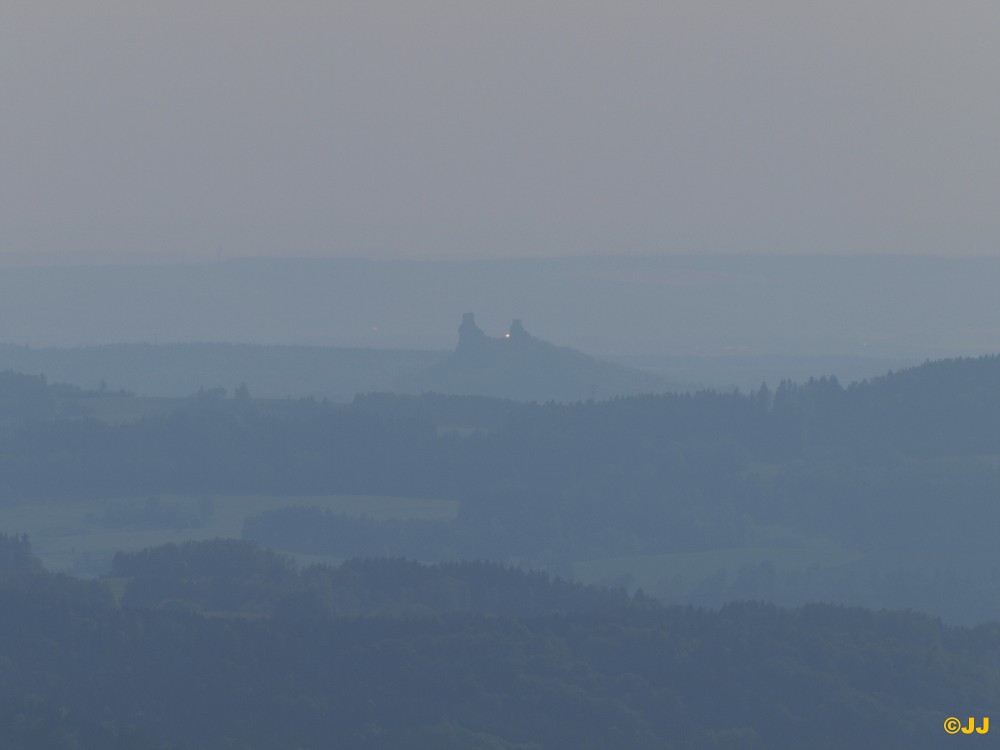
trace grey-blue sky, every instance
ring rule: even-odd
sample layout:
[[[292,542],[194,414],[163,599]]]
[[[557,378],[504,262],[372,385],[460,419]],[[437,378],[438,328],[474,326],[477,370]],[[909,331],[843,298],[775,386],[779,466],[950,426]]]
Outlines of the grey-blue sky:
[[[993,133],[1000,114],[994,78],[1000,63],[998,6],[969,0],[842,0],[838,2],[677,0],[653,3],[384,0],[380,2],[59,2],[7,0],[0,11],[0,256],[5,260],[205,259],[223,255],[490,256],[625,252],[901,252],[992,255],[1000,251],[1000,153]]]

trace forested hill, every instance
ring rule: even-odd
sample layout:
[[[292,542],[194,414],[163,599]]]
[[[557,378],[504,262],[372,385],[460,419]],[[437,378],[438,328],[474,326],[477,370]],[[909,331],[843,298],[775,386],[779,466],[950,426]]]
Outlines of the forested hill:
[[[128,493],[151,491],[357,491],[464,496],[470,488],[514,479],[537,491],[607,467],[618,472],[641,466],[654,473],[666,470],[665,460],[674,460],[673,474],[696,470],[694,455],[729,456],[729,462],[784,460],[831,455],[829,451],[874,449],[915,459],[994,455],[1000,451],[1000,357],[930,364],[845,388],[831,378],[798,385],[787,383],[748,394],[704,392],[685,395],[640,396],[587,403],[534,405],[478,398],[368,395],[344,409],[308,400],[287,402],[281,409],[249,399],[197,398],[177,401],[175,411],[121,424],[107,424],[84,418],[58,418],[51,406],[54,390],[42,380],[8,375],[0,380],[0,403],[8,428],[0,433],[1,495]]]
[[[446,359],[406,378],[405,391],[473,395],[486,395],[528,401],[569,401],[625,395],[683,390],[681,384],[661,376],[630,367],[601,360],[570,348],[560,347],[531,335],[517,318],[500,337],[488,337],[476,324],[472,313],[466,313],[459,329],[459,339],[456,348]]]
[[[429,565],[401,559],[351,559],[336,567],[312,566],[300,572],[292,558],[241,540],[219,540],[173,544],[115,555],[109,575],[127,583],[121,599],[124,607],[170,607],[215,614],[292,617],[321,615],[327,617],[388,615],[406,617],[462,613],[494,616],[521,617],[620,610],[632,601],[623,590],[608,590],[552,578],[542,573],[475,560]]]
[[[577,603],[560,612],[486,613],[446,609],[469,594],[453,584],[462,579],[486,602],[529,601],[556,582],[494,567],[430,568],[390,560],[359,563],[337,570],[314,568],[297,571],[252,546],[217,542],[123,558],[117,572],[136,577],[112,580],[157,596],[126,596],[118,605],[109,585],[49,574],[32,563],[25,539],[0,538],[0,746],[57,750],[273,750],[347,747],[362,750],[608,750],[677,750],[795,748],[806,750],[941,748],[946,737],[941,724],[949,715],[985,717],[1000,703],[1000,634],[995,627],[950,628],[925,615],[817,605],[791,610],[747,602],[717,611],[672,607],[562,586]],[[382,597],[382,615],[338,616],[337,603],[350,604],[352,592]],[[145,578],[145,565],[170,560],[158,576]],[[240,613],[229,609],[235,603],[252,607]],[[252,606],[272,601],[273,612]]]
[[[806,445],[845,445],[860,441],[891,444],[910,452],[933,455],[993,453],[1000,433],[995,427],[1000,419],[1000,354],[983,357],[941,360],[902,370],[843,388],[833,379],[812,381],[803,387],[789,389],[792,402],[800,413]]]
[[[145,515],[151,523],[171,516],[155,495],[188,497],[190,507],[177,509],[186,524],[203,522],[211,510],[203,495],[268,495],[285,497],[384,496],[451,501],[458,510],[455,519],[347,517],[315,500],[260,511],[244,520],[243,535],[283,551],[338,559],[375,554],[441,561],[469,558],[525,562],[570,575],[601,568],[600,561],[621,560],[593,579],[638,576],[648,590],[664,600],[708,604],[743,598],[766,598],[789,604],[818,600],[919,608],[957,621],[974,622],[1000,616],[1000,568],[994,555],[1000,519],[1000,388],[995,387],[1000,359],[989,357],[930,364],[845,388],[831,378],[740,393],[643,396],[570,404],[528,404],[471,397],[367,395],[342,408],[316,401],[259,402],[249,397],[188,399],[172,412],[114,425],[90,419],[12,419],[0,433],[0,500],[6,503],[144,501],[142,507],[94,515],[105,524]]]
[[[991,427],[1000,415],[1000,355],[971,359],[952,359],[933,362],[844,387],[835,377],[813,379],[801,385],[786,381],[745,394],[707,391],[598,400],[594,403],[532,406],[488,398],[458,398],[431,394],[420,397],[377,394],[355,396],[352,411],[392,418],[417,415],[441,428],[455,426],[521,429],[529,422],[542,429],[594,430],[600,425],[619,433],[651,431],[661,436],[684,441],[693,437],[734,440],[753,452],[786,451],[863,441],[895,446],[903,450],[941,454],[989,451],[999,436]],[[0,423],[14,424],[43,419],[80,417],[89,413],[86,404],[130,394],[102,389],[83,390],[73,386],[49,383],[44,376],[20,374],[0,371]],[[227,389],[201,390],[207,398],[174,400],[170,405],[183,411],[235,412],[236,402],[223,400]],[[460,346],[454,359],[461,364],[467,360],[487,368],[493,360],[507,361],[508,355],[490,339],[482,350]],[[516,350],[511,362],[519,362],[529,350],[556,352],[555,357],[588,357],[555,347],[524,334],[525,342],[515,341],[509,347]],[[243,417],[255,413],[245,399],[238,404]],[[308,407],[296,406],[289,408],[300,416],[309,414]],[[314,414],[330,412],[317,404]]]

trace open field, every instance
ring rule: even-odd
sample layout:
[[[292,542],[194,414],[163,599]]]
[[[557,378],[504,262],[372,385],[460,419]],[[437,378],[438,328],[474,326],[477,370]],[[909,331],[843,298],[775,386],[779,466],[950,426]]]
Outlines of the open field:
[[[49,569],[87,575],[96,575],[106,571],[115,552],[121,550],[136,550],[167,543],[216,538],[240,538],[245,518],[269,510],[292,506],[320,507],[353,516],[367,516],[374,519],[454,520],[458,503],[446,500],[399,497],[339,495],[312,496],[221,495],[201,497],[162,495],[156,498],[157,507],[169,511],[173,508],[186,510],[206,502],[210,509],[205,520],[196,524],[172,526],[167,522],[138,522],[110,526],[106,520],[109,513],[123,508],[141,510],[150,502],[149,498],[115,499],[59,504],[28,503],[0,506],[0,533],[28,533],[34,551]]]

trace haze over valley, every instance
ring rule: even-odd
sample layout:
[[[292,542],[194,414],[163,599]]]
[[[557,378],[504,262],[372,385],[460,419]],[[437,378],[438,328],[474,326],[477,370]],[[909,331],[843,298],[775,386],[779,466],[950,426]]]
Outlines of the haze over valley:
[[[244,380],[261,396],[322,395],[344,400],[357,391],[404,387],[400,379],[454,348],[462,313],[473,311],[485,333],[499,337],[516,317],[541,339],[661,375],[675,385],[756,388],[763,382],[835,375],[846,383],[939,357],[972,356],[991,352],[1000,338],[999,260],[983,258],[716,256],[598,256],[589,258],[448,261],[297,259],[252,259],[192,264],[13,268],[0,273],[0,342],[31,347],[31,353],[0,349],[0,364],[90,387],[100,382],[148,395],[186,395],[199,387],[233,387]],[[337,383],[334,370],[323,384],[308,375],[312,356],[320,373],[336,353],[295,354],[302,367],[284,367],[286,383],[276,380],[272,355],[217,354],[182,364],[184,377],[171,377],[169,362],[146,366],[147,355],[128,356],[112,349],[55,353],[43,349],[93,347],[112,344],[173,344],[197,342],[400,350],[395,366],[387,354],[360,355],[382,362],[371,375]]]
[[[1000,720],[1000,163],[997,142],[1000,5],[970,1],[890,0],[622,3],[546,0],[340,0],[330,3],[4,0],[0,11],[0,750],[937,750],[987,742]]]

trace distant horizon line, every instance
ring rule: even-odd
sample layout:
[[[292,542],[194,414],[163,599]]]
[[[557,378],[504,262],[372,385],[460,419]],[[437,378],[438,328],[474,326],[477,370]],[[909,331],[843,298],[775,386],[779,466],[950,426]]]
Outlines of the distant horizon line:
[[[664,252],[642,251],[615,251],[566,254],[487,256],[463,255],[390,256],[336,255],[269,255],[255,254],[212,257],[197,257],[185,256],[169,259],[158,256],[138,256],[115,258],[30,258],[18,253],[11,257],[0,254],[0,270],[26,269],[191,266],[203,266],[256,261],[281,262],[342,262],[384,264],[440,263],[463,264],[525,262],[563,262],[575,260],[634,259],[720,259],[777,258],[795,260],[824,259],[908,259],[946,261],[967,261],[1000,260],[1000,254],[937,254],[920,252],[868,251],[797,253],[775,251],[767,252],[743,252],[701,250]]]

